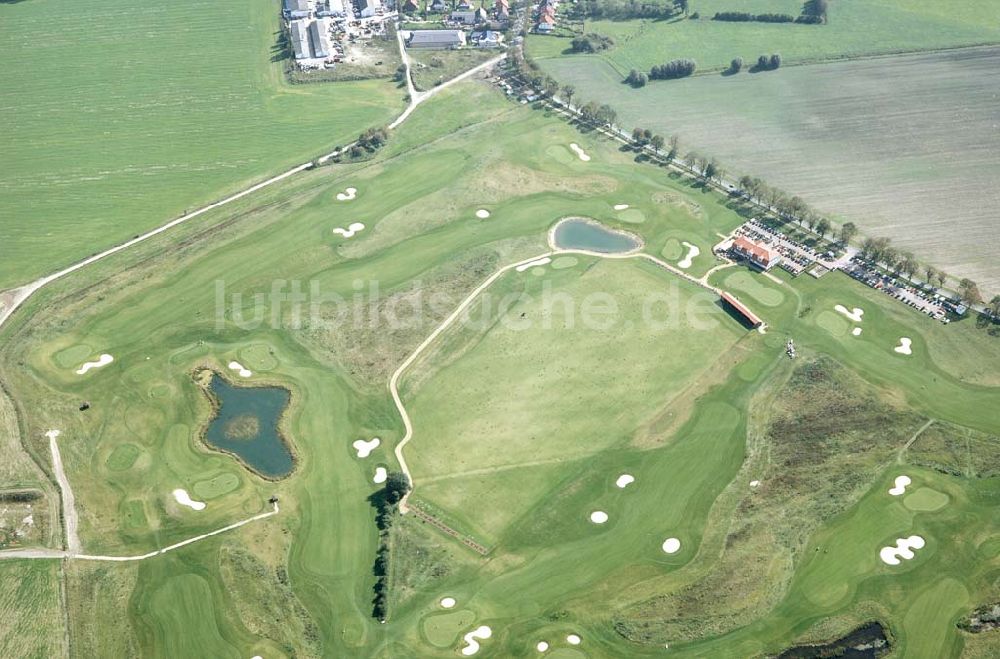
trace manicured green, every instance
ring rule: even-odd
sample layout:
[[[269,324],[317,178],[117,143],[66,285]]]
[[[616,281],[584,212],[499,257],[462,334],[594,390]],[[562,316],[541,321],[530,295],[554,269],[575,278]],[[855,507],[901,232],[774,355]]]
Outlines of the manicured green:
[[[137,564],[68,564],[66,598],[72,644],[93,655],[454,657],[462,634],[483,623],[493,629],[482,656],[529,656],[540,639],[567,657],[566,634],[580,634],[586,656],[660,656],[666,641],[681,657],[776,654],[822,627],[826,638],[874,616],[886,622],[904,655],[958,656],[963,642],[953,623],[985,599],[996,576],[997,479],[945,474],[907,461],[901,449],[929,417],[982,436],[1000,433],[999,390],[965,381],[976,365],[964,340],[990,345],[970,324],[941,325],[841,275],[774,280],[736,266],[713,273],[708,283],[735,289],[769,324],[766,334],[745,330],[701,287],[649,262],[577,256],[501,277],[470,306],[470,320],[442,333],[403,377],[401,393],[416,431],[405,452],[415,480],[414,501],[490,549],[485,557],[409,514],[388,531],[389,620],[384,626],[371,617],[377,535],[371,502],[375,466],[398,467],[392,451],[405,429],[385,386],[394,370],[471,292],[502,266],[547,252],[546,233],[564,216],[585,216],[641,236],[650,255],[687,240],[703,252],[689,271],[697,278],[717,264],[710,247],[742,221],[738,205],[642,163],[614,142],[503,98],[493,86],[458,84],[420,108],[372,162],[321,167],[205,219],[223,227],[208,233],[189,225],[43,289],[1,330],[0,378],[25,409],[25,442],[44,456],[46,429],[59,427],[64,461],[78,501],[81,539],[87,552],[137,555],[264,511],[272,494],[280,499],[280,514]],[[292,392],[285,423],[299,460],[291,477],[272,483],[244,470],[233,457],[207,449],[199,437],[213,410],[192,377],[199,366],[226,372],[233,358],[256,372],[240,384],[279,385]],[[902,472],[949,501],[933,511],[885,493]],[[323,304],[296,312],[287,299],[267,303],[254,323],[254,295],[272,291],[317,287]],[[116,357],[114,363],[81,376],[56,355],[81,343]],[[878,560],[879,548],[913,532],[928,539],[913,561],[892,568]],[[822,319],[837,304],[865,308],[862,336],[832,331]],[[170,493],[181,486],[208,502],[200,513],[177,505]],[[142,448],[130,468],[114,471],[108,459],[127,444]],[[367,460],[358,459],[351,442],[377,437],[383,441]],[[629,223],[613,208],[622,202],[643,213],[644,223]],[[357,220],[367,226],[350,240],[331,232]],[[561,156],[574,141],[593,157],[589,162]],[[901,336],[913,338],[913,356],[893,352]],[[501,303],[509,310],[506,321],[482,312]],[[796,362],[783,355],[787,337],[800,349]],[[453,614],[439,608],[444,595],[459,601]],[[666,555],[660,545],[673,536],[681,550]],[[359,190],[353,202],[335,199],[348,186]],[[614,480],[624,472],[636,477],[624,490]],[[605,525],[589,521],[595,509],[609,514]],[[567,304],[576,306],[576,325],[567,327]],[[546,294],[562,301],[545,315]]]

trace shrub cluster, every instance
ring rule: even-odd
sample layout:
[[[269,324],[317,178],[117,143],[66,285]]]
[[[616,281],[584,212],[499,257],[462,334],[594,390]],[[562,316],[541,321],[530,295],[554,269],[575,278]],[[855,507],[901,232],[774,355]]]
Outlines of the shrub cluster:
[[[632,69],[624,81],[633,87],[638,88],[644,87],[648,81],[648,77],[646,74],[635,69]]]
[[[609,37],[594,33],[590,33],[580,37],[574,38],[571,43],[571,50],[575,53],[594,53],[609,49],[614,45],[614,41]]]
[[[759,56],[755,69],[759,71],[771,70],[775,70],[780,67],[782,60],[780,54],[772,54],[771,56],[763,55]]]
[[[692,75],[696,69],[696,62],[691,59],[686,58],[682,59],[676,59],[661,65],[653,66],[649,74],[649,79],[655,80],[659,79],[663,80],[680,78]]]

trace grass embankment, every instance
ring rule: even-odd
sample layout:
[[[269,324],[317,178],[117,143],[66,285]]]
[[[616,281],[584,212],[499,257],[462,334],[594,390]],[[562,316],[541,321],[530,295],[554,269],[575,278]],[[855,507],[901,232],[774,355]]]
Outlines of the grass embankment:
[[[0,178],[0,229],[5,239],[0,267],[0,289],[27,282],[133,236],[246,185],[306,161],[352,139],[364,128],[385,123],[402,110],[401,94],[390,80],[324,85],[289,85],[282,74],[284,51],[277,47],[278,8],[272,0],[210,5],[192,0],[173,1],[152,11],[111,0],[85,0],[69,7],[49,1],[0,4],[0,41],[5,64],[0,76],[8,117],[3,139],[4,165]]]

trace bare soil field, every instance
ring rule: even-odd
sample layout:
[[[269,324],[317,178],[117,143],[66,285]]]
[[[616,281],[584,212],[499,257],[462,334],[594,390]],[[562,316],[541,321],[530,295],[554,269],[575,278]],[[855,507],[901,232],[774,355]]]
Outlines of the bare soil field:
[[[618,73],[598,60],[543,59],[542,66],[563,83],[574,84],[580,101],[598,99],[614,106],[624,127],[640,126],[681,137],[685,153],[691,149],[718,158],[732,174],[752,174],[801,197],[838,219],[856,221],[867,233],[890,236],[896,244],[958,276],[967,276],[979,281],[984,291],[1000,292],[1000,262],[995,257],[1000,241],[994,222],[1000,210],[1000,191],[994,186],[1000,172],[1000,103],[1000,48],[982,48],[794,67],[766,73],[725,76],[710,75],[650,85],[638,91],[622,84]]]

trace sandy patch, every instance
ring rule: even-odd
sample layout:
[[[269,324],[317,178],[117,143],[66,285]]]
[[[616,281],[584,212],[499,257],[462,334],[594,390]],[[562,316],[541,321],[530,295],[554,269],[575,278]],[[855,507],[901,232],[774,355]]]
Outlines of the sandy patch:
[[[597,524],[603,524],[607,522],[609,518],[606,512],[602,511],[593,511],[590,515],[590,522]]]
[[[624,488],[635,481],[635,477],[630,474],[622,474],[617,478],[616,482],[616,486],[620,488]]]
[[[101,368],[102,367],[113,362],[114,360],[113,356],[109,354],[101,354],[97,361],[93,361],[82,364],[80,368],[76,370],[76,374],[82,375],[91,369]]]
[[[852,331],[852,335],[855,336],[860,336],[862,333],[862,328],[860,327],[854,327]]]
[[[176,501],[180,504],[196,511],[200,511],[206,509],[206,504],[203,502],[192,500],[186,490],[182,489],[175,489],[172,493]]]
[[[467,646],[461,649],[462,655],[469,656],[476,654],[480,648],[478,641],[488,639],[492,636],[492,631],[490,627],[484,625],[464,635],[464,640]]]
[[[571,645],[580,645],[582,641],[581,637],[575,634],[571,634],[566,637],[567,644],[568,643]]]
[[[864,313],[863,309],[859,308],[854,308],[853,310],[849,310],[843,305],[838,304],[833,308],[838,312],[846,316],[854,322],[862,322],[862,317]]]
[[[360,439],[353,442],[352,446],[354,447],[357,452],[357,457],[362,459],[366,458],[379,446],[381,442],[379,438],[374,438],[368,441]]]
[[[61,432],[62,431],[54,429],[46,432],[45,435],[48,439],[53,440],[60,436]]]
[[[896,546],[891,546],[883,547],[880,551],[880,557],[883,562],[889,565],[900,565],[900,558],[906,560],[911,560],[915,555],[912,549],[922,549],[925,545],[925,540],[920,536],[916,535],[912,535],[907,538],[898,538],[896,542]]]
[[[489,218],[491,214],[488,210],[484,209],[480,209],[475,212],[477,218],[481,219],[485,219]]]
[[[683,259],[678,262],[678,267],[684,269],[691,267],[694,258],[700,254],[700,250],[697,246],[685,241],[682,241],[682,245],[687,248],[687,252]]]
[[[912,349],[911,347],[912,343],[912,339],[905,337],[899,338],[900,344],[893,349],[897,353],[905,355],[912,355]]]
[[[543,257],[520,265],[515,268],[517,272],[523,272],[528,269],[539,266],[543,266],[551,263],[552,259],[549,257]]]
[[[456,604],[455,598],[449,597],[445,597],[440,600],[439,604],[442,608],[449,609],[453,608]]]
[[[232,370],[237,371],[240,376],[246,378],[252,376],[252,371],[248,370],[241,363],[234,361],[228,363],[228,368]]]
[[[541,653],[545,652],[549,649],[549,645],[546,641],[541,641],[536,644],[536,650]]]
[[[356,222],[350,224],[346,229],[339,227],[333,229],[332,232],[340,235],[346,238],[351,238],[359,232],[365,229],[364,223]]]
[[[342,201],[347,201],[352,200],[356,198],[357,189],[352,187],[347,187],[343,193],[338,193],[336,196],[337,200]]]
[[[681,544],[678,538],[667,538],[662,545],[662,549],[665,553],[669,554],[673,554],[680,550]]]
[[[751,488],[755,488],[759,486],[761,481],[757,480],[751,480],[749,484]]]
[[[893,487],[888,490],[888,493],[893,496],[899,496],[904,494],[907,486],[911,484],[911,478],[905,475],[902,475],[895,478]]]
[[[373,482],[378,484],[384,483],[387,479],[387,472],[386,468],[382,467],[377,467],[373,478]]]
[[[617,204],[615,205],[614,206],[614,210],[619,211],[626,210],[630,207],[629,204]]]
[[[569,148],[575,152],[580,160],[586,162],[591,160],[591,158],[579,145],[575,143],[571,143]]]

